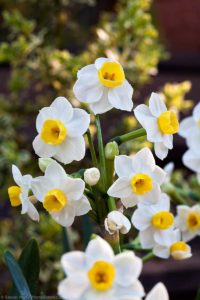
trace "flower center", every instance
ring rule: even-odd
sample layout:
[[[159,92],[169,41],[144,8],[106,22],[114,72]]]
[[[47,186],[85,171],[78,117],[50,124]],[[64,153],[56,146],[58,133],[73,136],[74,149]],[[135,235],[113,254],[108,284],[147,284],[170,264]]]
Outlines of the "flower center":
[[[165,112],[164,112],[159,116],[157,122],[158,120],[158,125],[161,132],[161,133],[166,134],[174,134],[178,132],[179,128],[179,124],[177,116],[173,111],[167,111]]]
[[[57,189],[53,189],[53,190],[48,191],[45,196],[44,200],[43,205],[46,210],[50,212],[58,212],[63,209],[63,208],[67,203],[67,198],[63,192],[61,190]]]
[[[63,123],[59,120],[53,120],[49,119],[44,122],[42,130],[40,136],[43,141],[47,144],[54,145],[58,145],[62,143],[66,137],[67,133],[67,130]]]
[[[20,205],[21,204],[20,195],[22,191],[20,187],[18,186],[12,186],[8,188],[8,193],[11,204],[11,206],[16,207]]]
[[[93,288],[99,291],[105,291],[111,288],[112,287],[115,276],[115,269],[113,265],[107,262],[103,261],[98,261],[96,262],[95,262],[91,269],[88,272],[88,277]]]
[[[139,195],[142,195],[152,190],[153,185],[152,180],[150,176],[145,174],[140,173],[135,175],[134,175],[131,180],[131,184],[133,192]]]
[[[173,244],[172,245],[170,248],[170,253],[173,254],[175,252],[186,252],[188,249],[188,247],[186,243],[182,241],[178,241],[180,242],[177,242]]]
[[[124,82],[125,78],[124,72],[123,69],[119,63],[115,62],[104,62],[101,67],[98,71],[98,77],[101,83],[105,86],[109,88],[113,88],[118,86],[122,84]]]
[[[187,219],[187,225],[190,230],[196,230],[200,228],[200,215],[198,213],[194,212],[190,213],[189,212]]]
[[[174,222],[174,218],[172,214],[170,212],[166,211],[161,211],[157,213],[152,217],[152,218],[151,222],[154,227],[161,230],[165,230],[172,226]]]

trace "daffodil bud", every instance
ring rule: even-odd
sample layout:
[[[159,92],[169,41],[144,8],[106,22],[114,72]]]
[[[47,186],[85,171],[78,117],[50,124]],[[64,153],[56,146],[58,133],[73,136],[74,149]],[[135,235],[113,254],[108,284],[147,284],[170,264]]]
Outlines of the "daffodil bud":
[[[84,173],[84,180],[88,185],[93,186],[97,184],[100,178],[100,171],[96,168],[95,167],[87,169]]]
[[[124,216],[121,212],[117,211],[114,211],[110,212],[105,220],[104,224],[105,226],[106,231],[108,231],[111,235],[118,231],[123,234],[127,234],[129,231],[131,227],[131,224],[127,217]]]
[[[115,156],[119,155],[119,149],[118,144],[115,141],[107,143],[106,147],[105,148],[105,156],[108,160],[112,160],[116,157]]]
[[[51,158],[39,158],[38,161],[39,166],[40,170],[44,173],[45,172],[47,167],[53,162],[55,161]]]

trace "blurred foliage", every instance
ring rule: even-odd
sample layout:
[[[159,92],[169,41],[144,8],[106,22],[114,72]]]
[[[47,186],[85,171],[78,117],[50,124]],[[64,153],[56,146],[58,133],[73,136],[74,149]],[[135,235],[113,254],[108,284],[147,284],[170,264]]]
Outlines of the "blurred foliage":
[[[29,216],[25,215],[20,218],[19,215],[16,218],[14,214],[11,218],[0,220],[0,266],[1,270],[4,266],[2,264],[2,259],[5,248],[10,250],[16,255],[14,256],[18,258],[27,241],[32,237],[36,239],[39,245],[40,251],[41,260],[40,283],[43,289],[44,294],[46,292],[54,294],[57,289],[57,283],[63,276],[59,261],[60,261],[60,258],[64,251],[63,246],[62,231],[62,227],[58,224],[47,214],[40,212],[40,223],[30,222]],[[3,282],[6,277],[4,278],[0,278],[0,294],[3,295],[3,290],[8,291],[7,281]],[[75,230],[69,229],[68,233],[73,243],[77,241],[79,237]],[[12,235],[10,234],[12,231]]]
[[[8,166],[14,162],[21,166],[29,161],[31,166],[30,153],[32,151],[31,142],[34,136],[33,130],[35,117],[39,108],[50,104],[57,95],[68,96],[76,107],[80,104],[73,98],[72,87],[76,79],[77,70],[87,64],[93,63],[96,58],[100,56],[114,57],[122,63],[128,78],[136,89],[146,83],[152,74],[156,74],[158,62],[166,56],[159,42],[157,30],[153,24],[151,13],[152,0],[134,0],[130,1],[122,0],[108,1],[82,0],[60,0],[56,1],[42,0],[0,0],[0,7],[3,21],[0,30],[1,35],[0,54],[0,63],[5,65],[9,64],[10,68],[9,78],[7,84],[3,86],[0,96],[0,124],[6,119],[9,125],[4,127],[0,136],[0,174],[4,173],[4,180],[6,180],[6,175],[9,171]],[[0,187],[3,188],[4,184],[0,177]]]
[[[190,81],[183,81],[185,82],[177,83],[166,83],[162,89],[161,93],[162,93],[163,96],[167,106],[168,107],[171,109],[173,109],[179,113],[189,109],[193,107],[194,103],[192,100],[185,99],[186,95],[191,89],[192,85]]]

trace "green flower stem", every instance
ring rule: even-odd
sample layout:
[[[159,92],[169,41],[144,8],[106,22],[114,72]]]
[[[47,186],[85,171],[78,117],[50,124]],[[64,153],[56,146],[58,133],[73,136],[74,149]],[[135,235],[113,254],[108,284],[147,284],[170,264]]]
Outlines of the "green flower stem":
[[[114,160],[106,159],[106,163],[107,179],[107,188],[108,188],[112,185],[113,181],[114,169]]]
[[[64,227],[62,227],[62,231],[63,245],[63,249],[64,253],[71,251],[73,247],[72,248],[71,242],[69,238],[69,236],[66,228]]]
[[[97,134],[98,142],[99,155],[100,163],[100,167],[101,179],[103,187],[103,191],[106,192],[107,190],[107,180],[106,165],[104,149],[102,134],[101,128],[99,114],[98,116],[97,114],[96,119]]]
[[[155,256],[152,251],[150,252],[142,258],[142,260],[144,263],[149,261],[155,257]]]
[[[114,198],[113,197],[109,197],[108,200],[108,204],[109,212],[116,210],[116,203]]]
[[[98,162],[95,149],[91,134],[90,130],[88,129],[86,134],[87,134],[88,141],[90,149],[92,160],[94,167],[98,168]]]
[[[113,249],[115,254],[117,254],[121,252],[120,242],[119,233],[120,232],[117,232],[112,235],[111,235],[107,232],[106,231],[105,238],[109,244],[110,244]]]
[[[114,141],[119,145],[123,143],[134,139],[139,137],[146,136],[146,130],[143,128],[141,128],[139,129],[126,134],[119,136],[116,137],[111,140]]]

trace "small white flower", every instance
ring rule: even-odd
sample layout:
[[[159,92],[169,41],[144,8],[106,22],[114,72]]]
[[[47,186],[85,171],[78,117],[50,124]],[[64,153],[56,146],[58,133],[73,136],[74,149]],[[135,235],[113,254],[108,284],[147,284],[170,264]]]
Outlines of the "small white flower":
[[[199,148],[192,148],[187,151],[186,152],[183,156],[183,161],[184,165],[193,171],[197,173],[197,179],[200,184],[200,153]]]
[[[135,227],[140,231],[139,236],[140,242],[142,247],[148,249],[153,248],[155,244],[154,236],[156,232],[166,230],[173,226],[174,222],[174,218],[172,214],[169,210],[170,210],[170,200],[167,194],[161,193],[158,203],[149,205],[139,204],[132,217],[132,222]]]
[[[166,173],[167,174],[165,179],[165,183],[169,183],[171,181],[171,177],[175,167],[173,162],[168,163],[164,168],[163,168]]]
[[[156,232],[154,236],[156,244],[153,249],[153,253],[158,257],[166,259],[170,257],[170,255],[176,260],[181,260],[189,258],[192,256],[191,251],[191,247],[188,245],[183,241],[181,241],[181,235],[179,230],[178,229],[172,230],[174,229],[169,229],[162,232]]]
[[[168,111],[164,102],[159,95],[160,94],[152,93],[149,102],[149,107],[144,104],[137,106],[134,110],[135,116],[139,122],[147,132],[147,140],[154,143],[154,148],[156,156],[163,160],[168,154],[168,149],[173,149],[173,134],[177,133],[179,129],[179,123],[176,114],[172,111]]]
[[[52,157],[65,164],[70,164],[73,160],[80,161],[84,157],[85,153],[85,143],[83,135],[88,128],[90,120],[90,115],[83,110],[78,108],[73,108],[67,99],[63,97],[57,97],[54,101],[49,107],[45,107],[41,109],[37,117],[36,122],[36,126],[38,133],[36,137],[33,142],[33,147],[35,151],[38,156],[47,158]]]
[[[75,216],[80,216],[86,214],[91,208],[90,204],[87,198],[83,195],[85,184],[82,179],[75,179],[71,178],[67,175],[62,167],[56,162],[54,162],[48,166],[46,170],[44,175],[33,179],[31,184],[33,192],[35,196],[39,201],[43,203],[44,208],[49,212],[55,221],[65,227],[71,226],[74,221]]]
[[[194,149],[199,149],[200,145],[200,103],[198,103],[195,107],[193,111],[193,115],[190,117],[185,118],[180,124],[180,129],[179,134],[186,139],[188,145]]]
[[[63,255],[61,259],[61,263],[67,276],[58,286],[58,293],[61,298],[69,300],[114,300],[118,299],[123,300],[135,298],[139,299],[144,296],[144,290],[138,278],[141,272],[142,267],[142,263],[141,259],[135,256],[133,252],[127,251],[115,256],[111,247],[108,243],[101,238],[97,237],[89,242],[85,252],[75,251]]]
[[[39,221],[39,215],[37,210],[30,200],[29,197],[29,193],[31,185],[32,177],[31,175],[24,175],[23,177],[19,169],[14,165],[12,167],[12,172],[14,180],[17,185],[16,186],[12,186],[8,188],[8,192],[11,204],[11,206],[16,207],[20,205],[22,205],[21,215],[27,213],[31,219],[35,221]]]
[[[164,181],[166,173],[159,167],[155,164],[155,160],[151,152],[148,148],[144,148],[131,157],[123,155],[116,156],[115,161],[115,171],[119,178],[117,179],[109,189],[107,193],[113,197],[120,198],[123,204],[126,208],[134,206],[140,202],[155,203],[159,200],[160,192],[160,186]]]
[[[84,173],[84,180],[88,185],[93,186],[97,184],[100,178],[100,171],[96,168],[95,167],[87,169]]]
[[[83,68],[78,72],[77,76],[78,78],[74,86],[73,90],[76,97],[79,101],[84,102],[89,104],[91,110],[96,114],[101,114],[106,112],[110,110],[114,107],[118,109],[127,111],[131,111],[133,107],[132,97],[133,93],[133,89],[125,78],[124,72],[122,67],[119,63],[114,60],[106,58],[97,58],[94,64],[88,65]]]
[[[177,208],[176,226],[179,228],[182,233],[182,237],[183,241],[187,241],[185,242],[192,240],[195,236],[200,235],[200,206],[198,205],[194,205],[193,207],[189,207],[185,205],[179,205]]]
[[[123,215],[123,213],[119,211],[113,211],[111,212],[110,212],[104,222],[105,228],[111,235],[118,231],[123,234],[127,234],[130,230],[131,228],[131,224],[127,217]]]
[[[166,288],[163,283],[160,282],[159,284],[158,282],[148,294],[146,298],[146,300],[169,300],[169,296]]]

